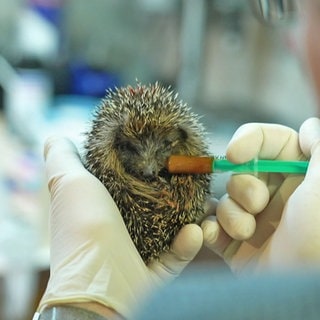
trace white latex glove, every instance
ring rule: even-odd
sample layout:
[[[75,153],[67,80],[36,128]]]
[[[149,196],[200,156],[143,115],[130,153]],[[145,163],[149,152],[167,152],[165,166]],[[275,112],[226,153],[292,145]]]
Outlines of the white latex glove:
[[[316,118],[311,118],[302,125],[299,134],[287,127],[273,124],[260,124],[254,123],[241,126],[230,141],[227,151],[227,156],[230,161],[237,163],[248,161],[256,157],[264,159],[300,160],[312,156],[306,176],[289,174],[261,174],[257,176],[244,174],[233,175],[227,185],[227,194],[219,201],[216,217],[211,216],[203,222],[204,244],[222,256],[235,272],[259,272],[263,270],[278,270],[282,268],[299,268],[303,266],[319,266],[320,260],[320,120]]]
[[[202,231],[199,226],[192,224],[185,226],[180,232],[173,243],[170,252],[162,255],[160,261],[145,265],[132,242],[118,209],[110,195],[103,185],[83,167],[76,149],[72,143],[66,139],[56,138],[48,141],[45,147],[46,166],[49,189],[51,196],[51,257],[50,268],[51,274],[47,288],[39,306],[39,311],[51,305],[80,303],[93,301],[112,309],[125,317],[130,316],[135,308],[139,306],[145,296],[154,288],[179,275],[184,268],[194,257],[202,245]]]

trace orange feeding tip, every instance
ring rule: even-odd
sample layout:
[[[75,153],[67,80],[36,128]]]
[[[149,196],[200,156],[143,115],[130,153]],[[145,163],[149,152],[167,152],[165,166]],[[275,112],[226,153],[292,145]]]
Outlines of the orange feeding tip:
[[[213,161],[213,157],[199,157],[180,155],[173,155],[168,158],[167,164],[167,168],[169,172],[175,174],[179,173],[192,174],[203,174],[212,172]]]

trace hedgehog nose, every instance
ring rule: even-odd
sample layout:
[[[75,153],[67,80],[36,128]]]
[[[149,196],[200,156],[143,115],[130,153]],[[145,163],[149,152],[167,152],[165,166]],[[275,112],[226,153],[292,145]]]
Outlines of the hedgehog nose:
[[[142,174],[145,178],[149,178],[154,177],[156,176],[157,172],[155,168],[153,166],[149,165],[150,166],[145,166],[143,169]]]

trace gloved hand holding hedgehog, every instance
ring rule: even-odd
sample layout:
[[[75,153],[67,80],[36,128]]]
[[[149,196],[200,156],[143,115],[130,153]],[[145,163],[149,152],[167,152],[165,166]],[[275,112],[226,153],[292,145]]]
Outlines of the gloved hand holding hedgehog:
[[[90,130],[86,133],[84,161],[86,168],[102,182],[110,193],[118,207],[131,237],[143,260],[147,264],[154,259],[158,259],[160,254],[168,250],[173,239],[182,226],[189,223],[199,223],[204,215],[204,206],[210,191],[210,174],[170,174],[166,168],[166,161],[170,155],[182,155],[201,156],[209,154],[206,142],[204,129],[197,115],[184,103],[178,97],[170,88],[165,88],[158,83],[147,85],[138,84],[134,87],[130,86],[108,91],[105,97],[95,111]]]

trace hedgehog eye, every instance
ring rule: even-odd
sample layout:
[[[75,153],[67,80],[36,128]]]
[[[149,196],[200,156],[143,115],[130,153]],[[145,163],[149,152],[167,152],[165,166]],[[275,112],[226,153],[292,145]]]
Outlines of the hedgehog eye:
[[[117,141],[116,147],[119,151],[123,152],[136,153],[138,152],[136,148],[131,142],[127,141],[119,141],[118,143]]]
[[[170,141],[172,140],[166,139],[163,141],[163,148],[168,148],[172,147],[174,142]]]

